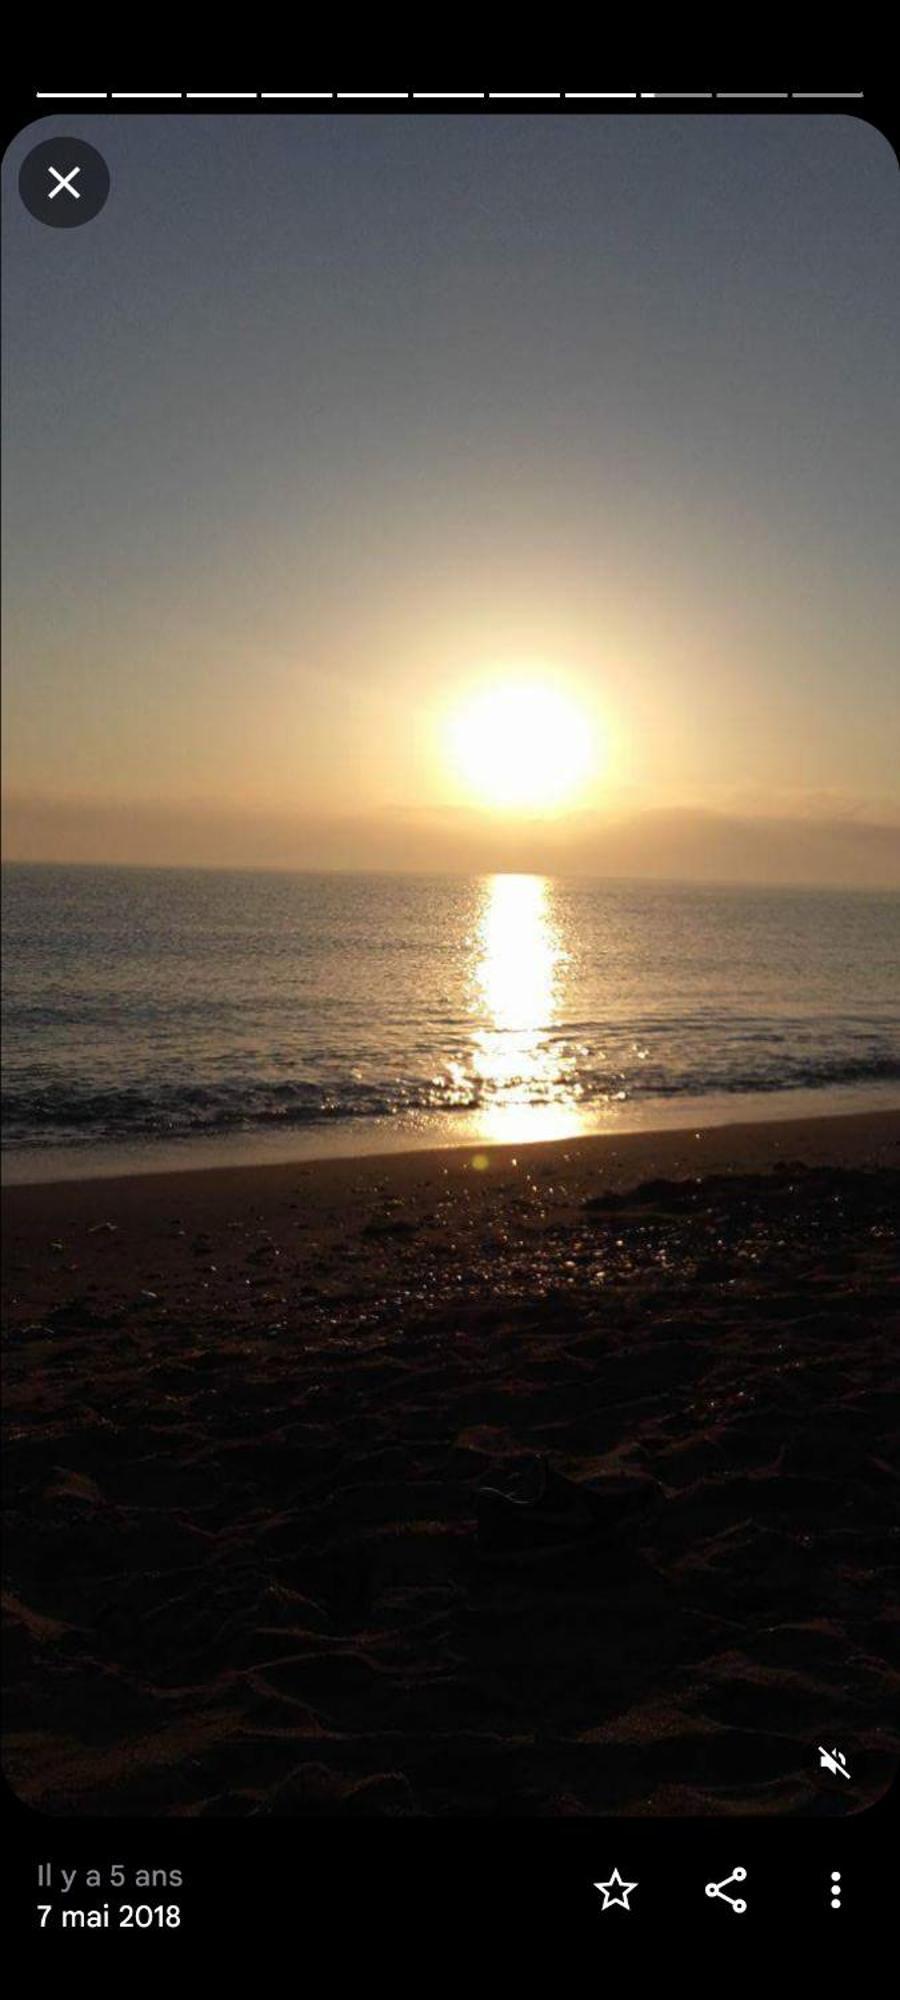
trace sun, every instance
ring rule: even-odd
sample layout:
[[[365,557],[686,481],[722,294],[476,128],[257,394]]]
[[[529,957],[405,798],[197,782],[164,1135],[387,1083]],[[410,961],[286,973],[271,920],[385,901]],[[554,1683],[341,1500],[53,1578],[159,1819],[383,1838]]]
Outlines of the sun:
[[[553,685],[539,681],[504,681],[480,690],[449,717],[448,736],[451,760],[471,796],[484,805],[506,810],[546,810],[575,801],[594,764],[593,730],[586,710]]]

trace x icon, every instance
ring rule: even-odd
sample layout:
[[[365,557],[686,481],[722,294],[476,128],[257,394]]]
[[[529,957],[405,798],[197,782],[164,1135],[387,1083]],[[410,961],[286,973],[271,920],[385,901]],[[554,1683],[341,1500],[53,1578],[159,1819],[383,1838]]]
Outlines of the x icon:
[[[48,172],[58,184],[50,191],[49,200],[55,199],[64,189],[76,200],[80,199],[80,192],[73,187],[71,183],[81,170],[80,166],[73,167],[68,175],[64,176],[50,165]]]

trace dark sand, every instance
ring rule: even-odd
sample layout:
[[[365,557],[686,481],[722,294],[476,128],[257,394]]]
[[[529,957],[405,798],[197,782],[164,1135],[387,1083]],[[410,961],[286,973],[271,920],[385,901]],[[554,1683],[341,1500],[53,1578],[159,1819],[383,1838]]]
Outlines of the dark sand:
[[[411,1155],[12,1188],[5,1191],[6,1773],[22,1798],[56,1813],[543,1815],[850,1812],[885,1790],[900,1756],[897,1427],[899,1112],[499,1150]],[[539,1452],[576,1482],[643,1477],[647,1501],[632,1523],[572,1552],[514,1565],[488,1561],[475,1526],[478,1486],[524,1487]],[[845,1748],[853,1784],[818,1771],[818,1743]]]

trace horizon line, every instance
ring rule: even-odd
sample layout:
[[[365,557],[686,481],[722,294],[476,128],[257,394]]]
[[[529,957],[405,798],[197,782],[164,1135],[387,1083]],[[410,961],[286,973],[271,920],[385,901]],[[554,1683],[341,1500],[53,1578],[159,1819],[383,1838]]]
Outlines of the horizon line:
[[[594,874],[575,870],[522,868],[374,868],[335,866],[307,867],[286,863],[241,863],[102,861],[0,856],[0,869],[15,868],[86,870],[113,872],[285,875],[315,878],[338,876],[353,878],[487,880],[499,876],[596,883],[634,887],[747,890],[764,892],[845,894],[877,896],[900,896],[900,883],[871,884],[834,881],[782,880],[773,882],[757,878],[638,874]]]

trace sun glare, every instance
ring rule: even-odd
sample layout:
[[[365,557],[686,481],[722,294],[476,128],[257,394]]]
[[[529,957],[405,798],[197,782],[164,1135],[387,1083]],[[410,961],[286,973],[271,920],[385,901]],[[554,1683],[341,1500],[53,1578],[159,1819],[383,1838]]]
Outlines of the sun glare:
[[[482,804],[502,809],[537,810],[557,807],[575,800],[595,761],[592,731],[587,713],[557,688],[538,682],[506,682],[489,687],[472,697],[450,718],[449,739],[452,760],[469,793]]]

